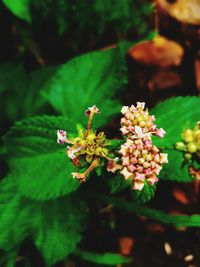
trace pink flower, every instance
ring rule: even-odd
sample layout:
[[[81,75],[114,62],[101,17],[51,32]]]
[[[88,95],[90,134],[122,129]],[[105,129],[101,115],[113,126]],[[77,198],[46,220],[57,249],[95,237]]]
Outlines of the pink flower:
[[[158,178],[154,175],[151,176],[147,178],[148,183],[152,186],[153,185],[157,182],[158,182]]]
[[[118,165],[117,162],[119,158],[114,158],[116,159],[110,160],[108,161],[107,170],[109,172],[113,172],[114,173],[118,170],[122,169],[122,167],[119,163]]]
[[[122,135],[125,135],[129,132],[125,126],[124,126],[120,128],[120,130],[122,133]]]
[[[145,102],[137,102],[136,104],[138,105],[136,107],[140,109],[141,107],[142,111],[145,107]]]
[[[122,161],[122,165],[125,166],[125,165],[129,165],[130,161],[129,157],[123,157]]]
[[[68,141],[66,137],[67,133],[66,135],[66,131],[62,130],[58,130],[57,133],[57,143],[62,144]]]
[[[156,133],[155,133],[157,136],[162,138],[162,136],[163,138],[166,133],[162,128],[158,128],[157,130],[156,128]]]
[[[135,180],[133,185],[133,189],[136,190],[141,191],[142,190],[144,186],[144,182],[143,182],[139,180]]]
[[[139,180],[143,181],[145,179],[145,175],[142,173],[135,172],[135,174],[134,178],[137,180]]]
[[[168,163],[168,154],[164,153],[160,153],[160,162],[161,164],[166,163]]]
[[[128,171],[126,167],[124,167],[122,171],[120,173],[124,176],[126,180],[133,176],[133,174],[132,173]]]

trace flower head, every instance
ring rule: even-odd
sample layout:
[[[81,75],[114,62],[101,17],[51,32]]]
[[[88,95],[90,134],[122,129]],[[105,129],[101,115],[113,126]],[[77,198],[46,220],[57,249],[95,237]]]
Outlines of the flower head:
[[[72,138],[71,137],[69,141],[66,136],[67,136],[66,132],[62,130],[57,130],[58,138],[58,144],[68,143],[69,145],[67,146],[66,153],[69,158],[77,168],[82,168],[88,166],[88,167],[84,173],[74,172],[73,171],[72,176],[82,182],[86,180],[87,175],[95,168],[100,164],[102,160],[106,159],[109,163],[108,170],[113,171],[120,168],[117,163],[117,159],[112,159],[108,157],[108,151],[107,147],[109,143],[105,136],[104,132],[97,133],[93,129],[92,131],[91,126],[93,115],[99,113],[99,109],[95,106],[91,106],[86,111],[86,115],[90,117],[88,119],[87,130],[79,126],[78,132],[78,136]]]
[[[159,150],[153,145],[151,141],[146,142],[143,138],[132,140],[128,138],[125,143],[121,145],[121,149],[118,151],[121,155],[122,167],[121,173],[124,177],[126,179],[132,178],[133,182],[133,189],[142,190],[144,183],[145,178],[149,184],[152,185],[158,181],[157,175],[159,174],[162,168],[162,164],[166,163],[168,162],[167,158],[167,154],[163,153],[159,153]]]
[[[146,137],[146,140],[150,138],[152,134],[156,134],[157,136],[162,137],[165,135],[165,131],[162,128],[158,129],[154,123],[155,119],[155,117],[150,115],[147,109],[145,109],[145,103],[143,102],[136,102],[136,107],[133,105],[129,106],[131,107],[126,106],[122,107],[121,113],[124,115],[121,120],[121,127],[120,129],[122,133],[122,135],[126,135],[131,136],[131,139],[141,138]]]
[[[155,117],[149,114],[148,110],[144,108],[146,107],[144,102],[137,102],[136,106],[132,105],[130,107],[124,106],[120,112],[124,115],[121,119],[121,127],[120,129],[123,135],[127,137],[125,143],[121,145],[119,152],[121,156],[121,165],[122,167],[120,172],[126,180],[131,178],[133,181],[133,189],[138,190],[142,190],[145,180],[151,185],[158,181],[158,175],[162,169],[162,165],[168,162],[167,154],[161,153],[157,147],[153,145],[151,138],[153,133],[154,134],[162,138],[165,134],[165,132],[162,128],[158,129],[154,123]]]

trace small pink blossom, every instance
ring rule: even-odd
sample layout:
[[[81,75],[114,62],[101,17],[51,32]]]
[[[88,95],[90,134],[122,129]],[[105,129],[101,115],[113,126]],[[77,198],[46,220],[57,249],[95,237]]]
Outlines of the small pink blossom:
[[[57,133],[57,143],[62,144],[63,144],[68,141],[66,136],[66,134],[67,136],[66,131],[62,130],[58,130]]]
[[[136,107],[140,109],[141,107],[142,111],[145,107],[145,102],[137,102],[136,104],[138,105]]]
[[[120,130],[122,133],[122,135],[125,135],[129,132],[125,126],[124,126],[120,128]]]
[[[157,136],[162,138],[162,136],[163,138],[166,133],[162,128],[158,128],[157,130],[156,128],[156,134]]]
[[[137,180],[139,180],[143,181],[145,177],[146,176],[142,173],[135,172],[135,176],[133,177]]]
[[[124,167],[120,173],[124,176],[126,180],[133,176],[133,173],[128,171],[126,167]]]
[[[154,175],[151,176],[147,178],[148,183],[152,186],[153,185],[157,182],[158,182],[158,178]]]
[[[122,162],[123,166],[131,164],[130,163],[130,158],[128,157],[123,157]]]
[[[112,159],[108,161],[107,170],[109,172],[115,173],[116,171],[122,169],[122,167],[119,163],[118,165],[117,162],[119,158],[115,158],[115,159],[112,160]]]
[[[139,180],[134,180],[133,187],[134,191],[135,190],[141,191],[143,189],[144,185],[144,183]]]
[[[168,154],[164,153],[160,153],[160,162],[161,164],[166,163],[168,163]]]

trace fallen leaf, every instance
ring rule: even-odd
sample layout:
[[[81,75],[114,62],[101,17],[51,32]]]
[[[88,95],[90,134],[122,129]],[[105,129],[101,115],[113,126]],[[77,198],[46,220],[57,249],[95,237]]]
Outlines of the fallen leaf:
[[[135,61],[145,65],[147,65],[159,67],[167,67],[174,66],[172,65],[178,66],[181,64],[184,53],[184,51],[182,47],[177,43],[171,40],[169,40],[162,36],[156,36],[153,41],[145,41],[141,42],[129,49],[128,53]]]
[[[177,20],[183,23],[196,25],[200,25],[200,1],[198,0],[179,0],[175,1],[163,0],[156,0],[157,6],[161,8],[165,11],[171,16]]]
[[[178,189],[174,189],[172,192],[173,195],[176,200],[182,204],[187,205],[190,203],[190,202],[186,194],[184,194],[186,193]]]
[[[131,251],[134,245],[135,241],[133,238],[129,237],[121,237],[119,240],[120,254],[126,256],[127,256],[131,254]]]

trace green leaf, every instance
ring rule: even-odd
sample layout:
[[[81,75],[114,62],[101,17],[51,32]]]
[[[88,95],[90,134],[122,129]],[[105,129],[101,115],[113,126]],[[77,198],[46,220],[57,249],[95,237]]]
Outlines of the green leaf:
[[[193,128],[200,117],[200,99],[196,97],[191,97],[180,97],[172,98],[161,103],[151,110],[151,114],[156,115],[156,123],[158,127],[162,127],[166,131],[166,135],[162,138],[154,137],[153,141],[155,145],[164,150],[164,152],[168,153],[168,158],[169,163],[164,165],[162,172],[160,174],[160,178],[163,179],[176,180],[174,181],[185,182],[192,181],[193,177],[189,173],[189,163],[184,160],[184,154],[180,151],[175,150],[174,145],[175,147],[176,142],[181,141],[182,138],[181,135],[184,130],[188,128]]]
[[[11,176],[4,179],[0,184],[0,225],[1,229],[0,242],[0,248],[5,251],[5,256],[3,260],[1,257],[1,262],[9,259],[7,256],[11,257],[13,253],[19,249],[22,242],[27,238],[32,239],[42,255],[43,256],[47,266],[51,266],[58,261],[64,259],[71,253],[75,251],[78,243],[82,237],[82,233],[84,229],[87,212],[85,203],[80,201],[78,194],[73,194],[68,197],[65,197],[54,200],[47,201],[43,201],[30,200],[23,197],[17,191],[16,180]],[[11,267],[12,261],[8,262]]]
[[[200,117],[200,98],[196,97],[189,96],[185,97],[175,97],[160,103],[156,107],[151,110],[151,114],[155,115],[156,119],[156,123],[158,127],[162,127],[166,132],[165,138],[154,138],[154,142],[158,147],[169,148],[174,148],[175,143],[181,140],[181,134],[185,129],[189,128],[193,128]]]
[[[30,213],[30,206],[26,205],[26,200],[22,199],[18,192],[16,192],[16,185],[15,180],[10,177],[6,177],[0,184],[0,227],[1,231],[0,240],[0,248],[8,252],[16,246],[29,235]]]
[[[113,175],[110,174],[109,179],[107,179],[107,181],[111,191],[111,193],[116,193],[120,192],[126,188],[131,186],[132,182],[131,179],[125,180],[123,176],[121,174]]]
[[[161,178],[159,179],[168,180],[172,180],[180,182],[189,182],[194,180],[194,178],[190,175],[189,170],[189,166],[188,162],[184,160],[184,157],[182,152],[181,151],[173,150],[165,150],[166,151],[164,152],[168,154],[168,159],[169,163],[164,165],[162,170],[159,176]]]
[[[39,154],[31,157],[23,157],[16,159],[11,159],[11,169],[13,174],[18,182],[19,189],[21,194],[32,199],[45,200],[49,199],[53,199],[62,196],[67,195],[74,191],[78,188],[80,184],[77,180],[73,178],[71,174],[74,170],[74,166],[66,156],[65,151],[59,150],[60,151],[51,152],[43,154]]]
[[[45,116],[37,116],[17,122],[10,130],[5,137],[5,145],[7,153],[7,157],[10,158],[10,163],[12,175],[13,175],[18,183],[19,189],[22,195],[33,199],[46,200],[69,194],[77,189],[80,185],[78,181],[72,177],[71,173],[73,172],[75,167],[70,161],[65,153],[65,146],[60,146],[57,142],[56,130],[60,128],[66,129],[71,127],[70,121],[63,117]]]
[[[85,225],[86,214],[86,208],[83,202],[78,201],[78,195],[71,197],[60,198],[60,199],[51,201],[38,203],[38,205],[34,207],[37,208],[33,217],[34,242],[36,246],[39,250],[43,257],[47,265],[47,266],[51,266],[57,262],[66,258],[69,254],[74,252],[76,248],[82,237],[82,233],[84,229]]]
[[[29,6],[30,0],[3,0],[3,2],[10,11],[15,15],[21,19],[22,19],[30,23],[31,22],[31,18]]]
[[[1,106],[4,111],[1,115],[1,120],[10,119],[8,120],[14,121],[19,119],[37,114],[44,110],[45,106],[45,112],[48,112],[49,105],[45,99],[40,95],[40,90],[43,85],[54,72],[56,67],[46,67],[28,74],[21,62],[5,62],[0,64],[0,86]]]
[[[84,115],[85,110],[90,106],[94,105],[94,104],[98,106],[102,114],[96,116],[96,125],[100,126],[104,124],[119,112],[121,106],[116,97],[119,88],[123,87],[126,81],[124,56],[123,58],[119,48],[111,49],[107,51],[101,51],[89,53],[75,58],[71,60],[67,63],[57,68],[57,72],[46,82],[42,91],[43,96],[49,101],[52,106],[64,116],[71,116],[73,119],[74,125],[82,121],[86,122],[86,118]]]
[[[56,141],[57,137],[56,133],[58,129],[66,129],[71,132],[73,130],[71,121],[65,117],[59,117],[43,115],[44,116],[39,116],[33,117],[16,122],[15,124],[9,131],[4,138],[4,141],[7,152],[7,157],[23,157],[32,156],[36,155],[49,153],[60,149],[60,147]]]
[[[156,185],[150,186],[146,180],[143,188],[141,191],[137,190],[132,190],[132,194],[133,198],[137,203],[142,204],[143,204],[151,200],[151,197],[152,199],[155,193],[156,187]]]
[[[127,258],[115,253],[107,253],[101,254],[89,252],[84,251],[80,251],[80,250],[76,252],[77,255],[83,259],[87,261],[92,262],[97,264],[112,265],[110,266],[115,265],[129,263],[133,260],[129,257]]]

